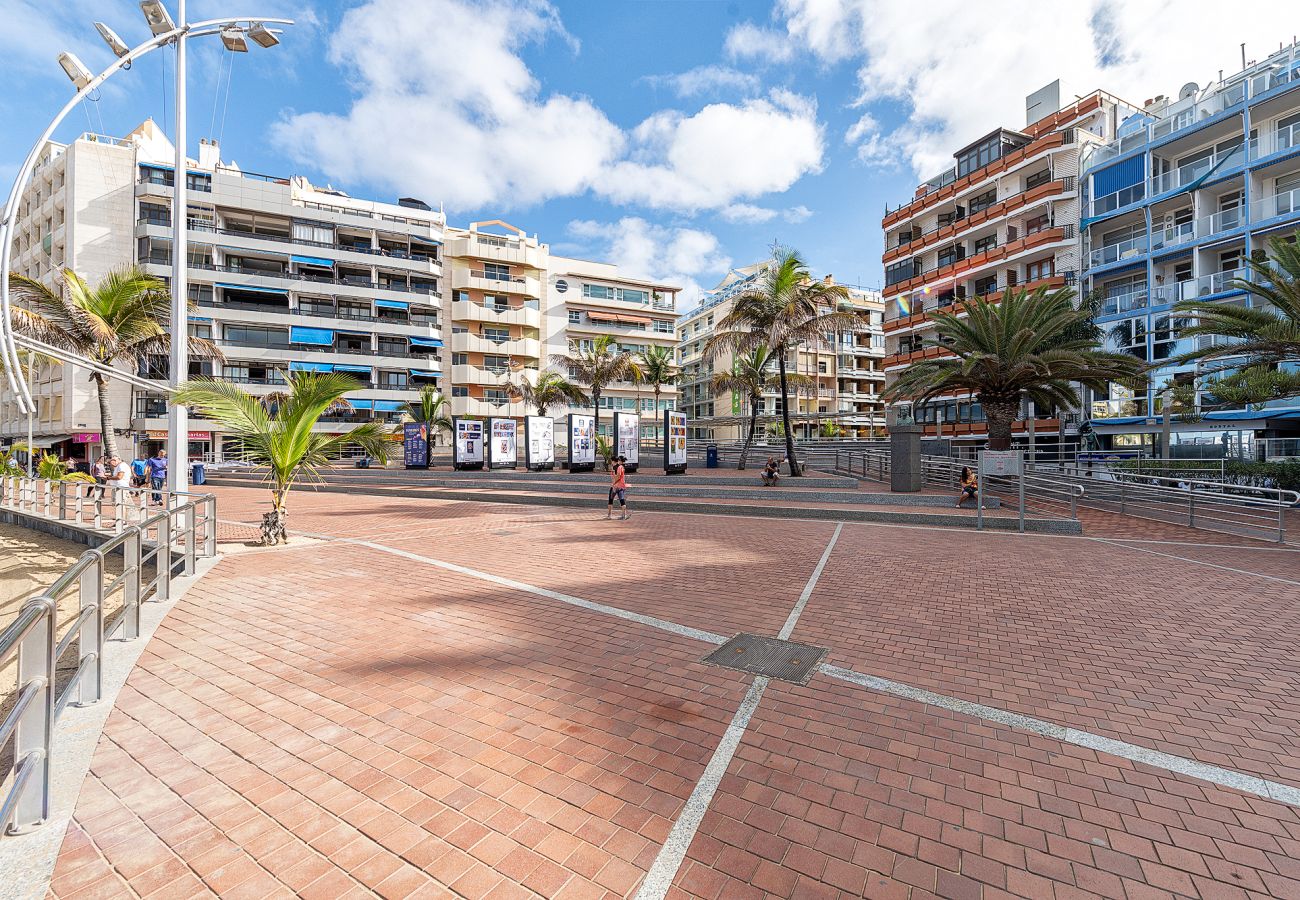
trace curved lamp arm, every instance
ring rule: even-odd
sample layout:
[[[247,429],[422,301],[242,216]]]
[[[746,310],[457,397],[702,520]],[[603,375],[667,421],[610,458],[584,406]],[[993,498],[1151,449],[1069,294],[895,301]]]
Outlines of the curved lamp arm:
[[[31,180],[36,159],[55,130],[75,107],[114,73],[150,52],[173,41],[181,35],[199,36],[219,33],[225,27],[256,22],[287,25],[295,24],[290,18],[231,17],[192,23],[151,38],[117,59],[76,93],[59,112],[34,144],[19,170],[0,219],[0,369],[4,370],[10,388],[16,396],[19,412],[24,414],[34,411],[34,405],[25,379],[15,377],[19,366],[18,351],[12,328],[9,276],[14,222],[18,205],[24,191]]]

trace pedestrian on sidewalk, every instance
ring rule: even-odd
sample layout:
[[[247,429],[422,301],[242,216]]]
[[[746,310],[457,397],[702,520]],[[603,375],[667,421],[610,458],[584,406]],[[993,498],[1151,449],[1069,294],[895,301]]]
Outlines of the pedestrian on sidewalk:
[[[152,489],[151,501],[155,504],[162,504],[162,491],[165,486],[168,473],[168,464],[167,453],[166,449],[161,449],[153,456],[147,462],[150,485]]]
[[[621,509],[620,520],[625,520],[631,517],[626,502],[626,471],[625,467],[626,457],[621,455],[615,458],[615,463],[611,471],[611,484],[608,496],[608,505],[606,519],[612,518],[614,500],[617,496]]]

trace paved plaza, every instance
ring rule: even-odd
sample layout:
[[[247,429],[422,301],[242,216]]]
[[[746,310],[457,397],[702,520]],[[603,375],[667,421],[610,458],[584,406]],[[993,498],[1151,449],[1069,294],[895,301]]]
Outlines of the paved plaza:
[[[651,512],[606,522],[601,511],[300,491],[291,498],[291,529],[318,538],[293,548],[231,552],[176,605],[148,645],[109,718],[54,873],[54,897],[615,897],[1128,898],[1300,898],[1300,550],[1092,513],[1081,537]],[[805,686],[701,663],[702,658],[742,631],[825,647],[830,653]],[[247,534],[267,503],[265,489],[216,487],[225,538]]]

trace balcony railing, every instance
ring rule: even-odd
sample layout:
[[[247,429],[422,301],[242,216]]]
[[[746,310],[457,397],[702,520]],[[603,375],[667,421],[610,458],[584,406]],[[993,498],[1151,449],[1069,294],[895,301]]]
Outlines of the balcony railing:
[[[1186,300],[1191,300],[1239,289],[1232,283],[1236,279],[1247,279],[1250,271],[1245,268],[1238,268],[1229,271],[1209,274],[1175,284],[1158,286],[1152,292],[1152,299],[1155,305],[1164,305]]]
[[[1251,161],[1287,151],[1300,146],[1300,123],[1280,128],[1265,134],[1251,142],[1250,157]]]
[[[1210,157],[1173,169],[1149,179],[1150,195],[1154,196],[1190,185],[1214,169],[1222,171],[1241,165],[1246,159],[1246,150],[1241,144],[1235,147],[1217,152]]]
[[[1094,249],[1089,253],[1089,268],[1093,268],[1140,256],[1148,251],[1149,246],[1147,237],[1143,235]]]
[[[1188,221],[1170,226],[1153,230],[1151,237],[1151,250],[1156,251],[1176,246],[1193,240],[1198,236],[1195,222]]]
[[[1300,188],[1263,198],[1251,204],[1251,220],[1256,222],[1284,215],[1295,215],[1300,214]]]
[[[1145,287],[1131,291],[1106,297],[1102,303],[1100,315],[1112,315],[1129,312],[1147,307],[1148,301],[1148,292]]]

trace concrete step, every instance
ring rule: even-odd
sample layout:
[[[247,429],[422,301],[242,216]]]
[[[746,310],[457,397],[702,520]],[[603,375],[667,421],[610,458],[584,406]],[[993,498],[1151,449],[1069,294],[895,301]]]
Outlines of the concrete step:
[[[504,479],[526,483],[550,483],[554,482],[607,483],[610,475],[604,472],[570,473],[562,468],[544,472],[504,469],[463,471],[440,467],[424,470],[395,467],[362,469],[338,467],[324,470],[323,474],[331,476],[365,478],[411,478],[471,479],[476,483],[483,478]],[[752,486],[759,482],[761,465],[742,471],[731,469],[691,469],[684,475],[664,475],[661,469],[648,468],[642,471],[629,472],[629,478],[639,484],[696,484]],[[855,488],[859,479],[846,475],[812,471],[796,480],[783,473],[781,484],[809,488]],[[226,470],[215,474],[238,473],[239,470]]]
[[[950,509],[944,511],[928,507],[816,502],[783,496],[766,502],[712,498],[677,498],[638,497],[634,494],[630,503],[635,512],[667,512],[791,519],[809,519],[968,528],[976,528],[975,511]],[[588,509],[596,514],[607,506],[604,491],[578,495],[569,493],[510,490],[485,491],[477,488],[422,487],[326,483],[315,485],[313,489],[329,493],[374,495]],[[1078,520],[1035,517],[1025,519],[1026,532],[1058,534],[1082,534]],[[1018,522],[1013,510],[987,510],[983,519],[986,529],[1015,530]],[[265,487],[256,477],[238,478],[224,475],[220,484],[243,487]]]

